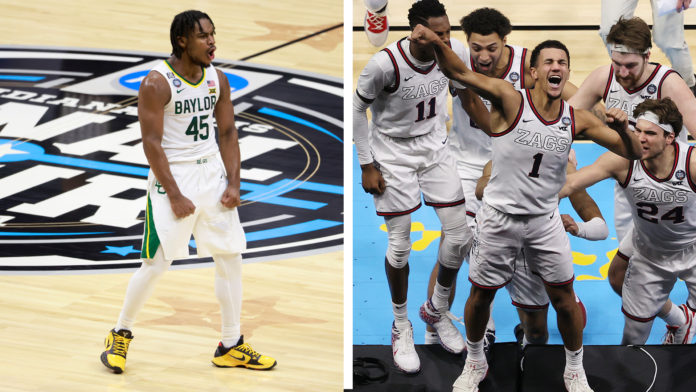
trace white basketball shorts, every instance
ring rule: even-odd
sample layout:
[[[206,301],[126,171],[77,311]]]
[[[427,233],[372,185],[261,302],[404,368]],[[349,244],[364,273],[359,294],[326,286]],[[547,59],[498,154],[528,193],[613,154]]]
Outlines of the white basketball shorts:
[[[164,253],[165,259],[172,260],[192,257],[189,253],[189,241],[193,233],[198,257],[208,257],[214,255],[240,253],[246,249],[246,240],[236,208],[230,209],[223,206],[220,200],[227,185],[224,167],[218,155],[212,155],[195,161],[170,164],[170,170],[182,194],[192,201],[196,208],[193,214],[180,219],[175,216],[171,208],[169,199],[164,189],[150,170],[148,177],[148,200],[141,258],[153,258],[160,244]]]

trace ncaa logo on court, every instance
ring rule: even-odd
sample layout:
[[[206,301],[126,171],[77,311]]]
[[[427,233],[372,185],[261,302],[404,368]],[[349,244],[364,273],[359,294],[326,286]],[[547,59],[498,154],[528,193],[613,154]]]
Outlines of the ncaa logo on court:
[[[148,165],[143,152],[137,113],[137,91],[142,80],[153,66],[168,56],[127,52],[5,47],[0,47],[0,255],[0,273],[39,271],[64,271],[129,268],[138,267],[145,212]],[[226,61],[215,61],[214,65],[225,73],[229,80],[239,136],[242,163],[241,174],[242,205],[238,210],[247,236],[248,249],[244,255],[245,261],[262,261],[284,255],[299,255],[341,249],[343,241],[343,158],[342,83],[339,79],[298,71]],[[175,261],[174,265],[210,263],[212,259],[197,259],[193,256],[189,259]],[[189,252],[195,256],[195,242],[192,238]]]

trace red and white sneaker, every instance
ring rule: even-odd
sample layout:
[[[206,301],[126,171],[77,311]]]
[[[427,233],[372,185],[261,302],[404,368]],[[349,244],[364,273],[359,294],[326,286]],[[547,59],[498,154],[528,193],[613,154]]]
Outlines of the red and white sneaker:
[[[386,12],[386,7],[379,12],[371,12],[370,10],[366,10],[364,22],[364,29],[368,39],[371,44],[378,47],[383,46],[387,39],[389,28]]]
[[[456,379],[453,385],[453,392],[478,392],[479,390],[478,385],[486,376],[488,372],[488,365],[486,361],[474,361],[467,358],[461,375]]]
[[[405,373],[411,374],[419,372],[420,368],[420,361],[414,345],[413,334],[413,330],[410,321],[407,327],[398,328],[393,322],[392,329],[391,339],[394,365]]]
[[[694,318],[696,315],[686,304],[683,304],[678,307],[685,313],[686,321],[682,326],[673,326],[667,325],[667,331],[663,340],[663,344],[667,345],[672,344],[690,344],[696,331],[696,323],[694,323]]]

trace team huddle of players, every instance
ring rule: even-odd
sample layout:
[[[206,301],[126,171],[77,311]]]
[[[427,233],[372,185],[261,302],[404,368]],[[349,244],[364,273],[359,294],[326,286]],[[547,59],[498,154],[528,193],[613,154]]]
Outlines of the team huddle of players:
[[[621,297],[625,323],[622,344],[645,344],[656,315],[668,324],[665,344],[689,344],[694,334],[696,307],[696,161],[686,140],[687,131],[696,135],[696,98],[679,74],[669,67],[650,62],[651,28],[640,18],[620,18],[605,36],[611,62],[594,70],[578,88],[569,83],[570,55],[563,42],[546,40],[531,50],[505,43],[511,28],[509,20],[497,10],[482,7],[461,19],[468,46],[450,37],[450,25],[444,5],[436,0],[415,1],[408,13],[411,35],[391,44],[373,56],[360,74],[353,102],[353,132],[365,191],[373,194],[377,214],[384,217],[389,237],[385,265],[393,305],[392,346],[395,366],[408,374],[420,371],[420,361],[414,347],[412,327],[406,309],[411,213],[421,206],[421,198],[435,210],[442,226],[442,235],[427,301],[420,307],[419,316],[428,326],[426,340],[436,340],[452,354],[468,350],[464,369],[453,385],[453,391],[477,391],[488,370],[486,352],[496,336],[490,309],[497,289],[506,287],[520,315],[521,344],[547,342],[546,312],[550,301],[557,313],[557,323],[566,351],[564,382],[568,391],[590,391],[582,361],[583,306],[574,294],[572,258],[567,233],[591,240],[605,239],[609,231],[598,207],[583,189],[606,178],[615,178],[615,224],[620,246],[609,272],[611,286]],[[465,258],[469,264],[469,281],[473,284],[465,308],[466,341],[453,323],[449,308],[457,273]],[[572,142],[580,134],[608,150],[593,163],[576,171]],[[667,298],[678,278],[685,280],[690,298],[679,307]],[[568,196],[583,222],[558,213],[558,199]],[[448,93],[453,95],[453,129],[446,131]],[[365,18],[372,23],[384,14],[383,7]]]

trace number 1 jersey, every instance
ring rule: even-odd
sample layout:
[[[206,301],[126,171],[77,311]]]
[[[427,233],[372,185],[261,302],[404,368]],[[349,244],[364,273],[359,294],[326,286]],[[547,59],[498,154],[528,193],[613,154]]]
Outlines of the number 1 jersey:
[[[572,107],[562,100],[557,118],[547,122],[538,113],[532,101],[530,90],[520,90],[522,102],[516,118],[508,129],[500,133],[492,135],[492,168],[491,179],[484,192],[484,202],[502,212],[519,215],[539,215],[549,213],[558,207],[558,193],[565,183],[567,161],[575,132],[575,121]]]

